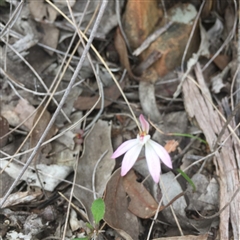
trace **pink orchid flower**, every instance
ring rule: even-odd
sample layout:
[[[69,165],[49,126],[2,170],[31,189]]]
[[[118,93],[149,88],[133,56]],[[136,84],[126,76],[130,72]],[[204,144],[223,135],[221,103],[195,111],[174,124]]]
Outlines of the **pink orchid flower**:
[[[172,164],[171,159],[167,151],[162,146],[150,139],[150,135],[148,135],[149,129],[149,124],[146,120],[142,114],[141,114],[139,118],[141,125],[142,131],[138,134],[136,139],[129,140],[121,144],[113,154],[113,155],[110,157],[114,159],[124,154],[125,152],[125,155],[122,162],[121,175],[122,176],[126,175],[128,171],[132,168],[138,157],[144,145],[145,147],[145,154],[149,171],[154,181],[157,183],[159,182],[161,169],[160,160],[164,163],[167,167],[172,168]]]

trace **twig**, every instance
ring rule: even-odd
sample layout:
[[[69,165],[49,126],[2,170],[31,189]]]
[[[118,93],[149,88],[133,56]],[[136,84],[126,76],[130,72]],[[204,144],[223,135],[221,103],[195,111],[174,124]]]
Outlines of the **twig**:
[[[100,157],[97,161],[94,167],[94,168],[92,176],[92,186],[93,196],[94,200],[97,199],[95,185],[95,180],[97,168],[100,162],[106,154],[108,151],[107,149]]]
[[[4,36],[7,29],[12,27],[15,23],[15,22],[18,18],[19,15],[21,11],[23,6],[24,0],[21,0],[21,1],[18,5],[11,17],[2,30],[0,34],[0,37],[3,37]],[[14,19],[15,17],[15,21]]]
[[[164,26],[158,29],[153,33],[146,38],[140,46],[140,47],[137,48],[133,53],[133,55],[137,56],[141,54],[144,50],[148,48],[150,44],[154,41],[170,27],[173,23],[171,20],[170,22],[169,22]]]
[[[203,9],[203,8],[205,5],[206,0],[202,1],[201,5],[198,11],[198,13],[195,19],[190,35],[184,51],[184,52],[181,63],[181,71],[184,72],[184,64],[185,60],[188,50],[189,47],[194,33],[196,29],[196,26],[197,24]]]

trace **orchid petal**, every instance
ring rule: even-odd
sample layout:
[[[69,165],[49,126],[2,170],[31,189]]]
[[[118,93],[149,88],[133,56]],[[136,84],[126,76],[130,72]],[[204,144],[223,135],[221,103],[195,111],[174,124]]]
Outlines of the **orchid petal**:
[[[153,148],[161,160],[167,167],[172,168],[172,163],[170,155],[168,153],[164,147],[163,147],[159,144],[150,139],[148,142]]]
[[[139,140],[137,139],[132,139],[127,141],[126,141],[119,146],[112,155],[111,158],[113,158],[113,159],[118,157],[125,153],[126,152],[134,146],[138,144],[139,144]]]
[[[157,183],[159,182],[161,169],[160,162],[160,160],[157,154],[151,144],[150,145],[148,141],[145,146],[145,154],[149,171],[154,181]]]
[[[121,172],[121,176],[127,175],[125,174],[132,168],[138,157],[140,153],[143,146],[143,145],[139,143],[140,144],[138,144],[134,146],[128,151],[127,152],[124,157],[122,163]]]
[[[146,120],[142,114],[139,116],[139,118],[142,128],[143,132],[145,132],[147,134],[149,131],[149,124]]]

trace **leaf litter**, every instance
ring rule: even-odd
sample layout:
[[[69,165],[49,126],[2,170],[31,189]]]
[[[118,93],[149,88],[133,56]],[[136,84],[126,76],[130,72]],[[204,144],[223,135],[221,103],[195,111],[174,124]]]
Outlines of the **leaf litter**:
[[[43,239],[48,238],[75,239],[89,235],[96,239],[210,239],[239,239],[239,166],[240,162],[239,119],[240,80],[237,67],[240,63],[237,55],[239,44],[236,39],[237,1],[177,1],[126,1],[101,3],[97,1],[33,1],[27,2],[2,0],[0,30],[0,73],[0,109],[1,203],[1,225],[0,237],[4,239]],[[135,121],[141,113],[153,123],[149,133],[156,142],[164,146],[171,155],[173,170],[163,166],[159,184],[154,183],[149,174],[144,152],[141,152],[132,170],[121,178],[120,171],[122,157],[111,159],[112,152],[125,141],[137,137],[139,123]],[[94,226],[96,215],[92,216],[92,205],[95,199],[103,198],[105,205],[105,215],[96,218],[100,221],[93,236],[87,224]],[[185,173],[188,177],[180,176],[178,169]],[[196,188],[194,192],[189,177]]]

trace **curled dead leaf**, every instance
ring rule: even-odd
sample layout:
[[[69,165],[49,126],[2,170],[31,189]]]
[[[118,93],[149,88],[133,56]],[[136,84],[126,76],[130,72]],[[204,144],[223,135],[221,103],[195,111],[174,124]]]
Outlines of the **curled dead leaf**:
[[[138,219],[134,214],[129,211],[128,206],[128,201],[124,187],[123,183],[123,179],[120,174],[120,168],[114,172],[106,187],[105,195],[104,199],[106,207],[106,211],[104,217],[104,219],[108,225],[115,229],[121,235],[126,239],[134,239],[139,239],[139,232]],[[124,235],[128,235],[132,238],[127,237]]]
[[[126,192],[129,196],[131,200],[129,204],[128,209],[138,217],[146,219],[151,217],[155,214],[158,207],[158,204],[147,190],[142,183],[137,182],[137,177],[133,170],[131,170],[123,179],[123,185]]]

